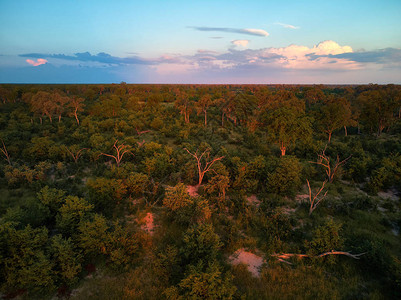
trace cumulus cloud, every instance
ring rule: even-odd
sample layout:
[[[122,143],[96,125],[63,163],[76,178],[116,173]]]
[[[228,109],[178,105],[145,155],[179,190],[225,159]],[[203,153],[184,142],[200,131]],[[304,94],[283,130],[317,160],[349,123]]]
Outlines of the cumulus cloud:
[[[31,65],[34,66],[38,66],[43,64],[47,64],[45,63],[49,62],[45,59],[40,58],[35,61],[30,59],[26,59],[26,62]]]
[[[247,47],[247,46],[249,42],[249,40],[235,40],[231,41],[232,44],[236,46]]]
[[[326,40],[313,47],[312,52],[317,55],[333,55],[353,52],[353,49],[349,46],[341,46],[337,43],[331,40]]]
[[[223,32],[234,33],[245,34],[255,36],[267,36],[270,34],[269,33],[262,29],[241,29],[233,28],[213,27],[201,27],[192,26],[188,27],[199,31],[208,31]]]
[[[299,26],[289,25],[291,24],[280,23],[278,22],[274,24],[279,25],[285,28],[289,29],[293,29],[293,30],[301,28]]]

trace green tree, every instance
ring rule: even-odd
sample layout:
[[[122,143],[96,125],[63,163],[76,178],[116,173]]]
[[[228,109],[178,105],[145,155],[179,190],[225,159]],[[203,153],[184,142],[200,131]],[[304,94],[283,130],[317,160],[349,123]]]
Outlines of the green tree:
[[[89,203],[84,199],[76,196],[68,196],[65,200],[65,202],[59,210],[59,214],[57,215],[56,222],[57,227],[64,233],[70,236],[77,233],[77,229],[81,221],[86,220],[93,210],[93,205]]]
[[[49,208],[52,215],[55,215],[61,207],[65,200],[65,191],[60,190],[52,188],[49,188],[49,186],[45,186],[37,193],[37,197],[38,199],[41,203]]]
[[[352,119],[351,104],[344,98],[336,98],[332,97],[324,103],[318,113],[320,126],[322,127],[323,131],[328,134],[328,141],[330,142],[333,131],[337,129],[342,127],[346,128],[346,126],[353,125],[354,123]]]
[[[301,177],[302,166],[297,158],[293,156],[288,156],[284,157],[281,157],[274,171],[268,174],[267,179],[267,187],[269,191],[278,194],[282,195],[286,195],[293,194],[300,185],[301,184],[300,175]]]
[[[303,112],[298,110],[297,108],[283,106],[268,112],[264,121],[266,127],[268,140],[269,140],[275,143],[280,147],[281,155],[284,156],[289,146],[300,138],[307,139],[311,134],[311,126],[310,121]]]
[[[81,265],[82,261],[82,257],[80,253],[74,249],[74,246],[70,238],[66,239],[62,237],[59,233],[51,238],[51,251],[53,259],[55,263],[54,269],[61,282],[69,285],[73,284],[77,282],[79,278],[79,274],[82,269]]]
[[[200,261],[207,262],[216,259],[220,249],[223,244],[221,243],[219,235],[215,233],[214,229],[212,224],[201,223],[192,226],[185,232],[183,236],[183,240],[184,244],[181,250],[183,256],[186,260],[192,264],[196,264]]]
[[[166,289],[164,295],[169,299],[232,299],[237,288],[233,285],[232,278],[229,274],[222,274],[221,269],[217,262],[210,262],[205,271],[202,262],[196,266],[190,266],[189,270],[186,275],[186,276],[177,286]]]
[[[193,201],[188,193],[187,188],[183,183],[180,183],[173,187],[168,187],[166,191],[166,194],[163,201],[163,205],[173,212],[191,205]]]
[[[340,231],[342,226],[341,224],[337,224],[330,218],[325,224],[316,228],[313,233],[313,237],[311,241],[306,243],[307,247],[308,247],[311,254],[315,255],[334,250],[340,250],[343,245],[343,240],[340,235]]]
[[[48,241],[48,230],[44,227],[34,229],[29,225],[21,230],[17,230],[9,225],[6,230],[7,243],[4,264],[5,283],[3,281],[3,289],[8,290],[25,289],[29,292],[39,293],[45,293],[54,288],[54,278],[53,263],[45,251]]]
[[[100,254],[107,254],[108,234],[109,226],[108,226],[106,218],[98,214],[94,214],[93,218],[85,220],[79,223],[78,228],[79,233],[77,237],[79,245],[85,254],[90,256],[95,257]]]
[[[102,213],[107,216],[111,216],[118,205],[123,203],[123,199],[127,193],[127,188],[122,179],[119,179],[99,177],[100,178],[92,179],[88,180],[87,185],[89,192],[89,198],[91,202],[94,206],[97,211]]]
[[[377,88],[377,89],[366,91],[362,93],[358,96],[357,101],[361,107],[361,113],[360,118],[364,123],[370,130],[372,132],[376,130],[378,137],[384,129],[390,127],[395,119],[395,112],[399,107],[398,99],[392,96],[383,88],[381,89]]]

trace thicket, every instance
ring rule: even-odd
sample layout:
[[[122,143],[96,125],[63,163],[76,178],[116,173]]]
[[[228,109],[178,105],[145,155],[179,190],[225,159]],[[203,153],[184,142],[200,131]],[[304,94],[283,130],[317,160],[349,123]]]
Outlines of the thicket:
[[[217,299],[372,298],[396,298],[401,296],[401,244],[398,233],[401,223],[401,88],[395,85],[335,86],[193,85],[131,85],[123,83],[110,85],[0,85],[0,273],[1,293],[8,298],[46,299],[55,295],[86,299]],[[231,266],[227,257],[242,248],[259,253],[266,261],[258,278],[253,277],[243,265]],[[150,232],[144,227],[143,218],[150,212],[156,227]],[[310,202],[315,195],[318,206],[310,213]],[[335,255],[330,251],[339,251],[350,255]]]

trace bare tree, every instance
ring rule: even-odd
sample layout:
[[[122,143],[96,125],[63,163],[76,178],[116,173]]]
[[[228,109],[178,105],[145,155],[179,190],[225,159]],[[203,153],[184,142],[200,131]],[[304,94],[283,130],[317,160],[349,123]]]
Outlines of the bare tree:
[[[292,265],[293,264],[289,262],[286,260],[292,257],[303,258],[307,257],[311,257],[311,256],[307,254],[287,253],[283,253],[281,254],[272,254],[271,256],[276,258],[281,262]],[[319,254],[320,255],[314,256],[319,258],[322,257],[330,255],[344,255],[350,257],[354,259],[360,259],[360,255],[361,256],[367,253],[363,253],[357,254],[352,254],[349,252],[332,250],[331,251]]]
[[[120,164],[123,157],[126,153],[130,153],[130,154],[134,155],[129,148],[131,146],[122,144],[118,146],[117,145],[118,140],[116,140],[113,146],[114,147],[116,151],[116,155],[102,153],[98,156],[102,155],[110,157],[115,159],[118,168]]]
[[[85,99],[83,98],[78,97],[74,96],[70,101],[69,105],[73,110],[72,114],[76,119],[78,125],[79,125],[78,112],[78,111],[82,111],[85,105],[84,104]]]
[[[340,160],[339,155],[337,155],[337,158],[333,166],[330,162],[331,159],[325,153],[325,151],[327,146],[327,144],[325,148],[322,152],[322,154],[318,154],[318,158],[317,162],[311,162],[309,163],[314,163],[322,166],[325,167],[329,182],[332,183],[335,176],[339,168],[343,165],[350,159],[352,155],[351,155],[347,158],[341,161]]]
[[[195,153],[191,153],[188,149],[184,148],[189,154],[195,158],[197,162],[199,178],[198,185],[201,185],[203,179],[205,174],[209,171],[211,167],[215,162],[220,160],[224,158],[224,156],[214,158],[210,161],[210,149],[208,148],[200,154],[198,154],[198,149]],[[204,164],[202,164],[202,158],[204,158]]]
[[[309,200],[310,204],[309,215],[313,214],[312,213],[326,196],[328,191],[326,191],[324,195],[319,199],[318,197],[321,192],[323,191],[324,187],[327,182],[327,180],[324,181],[321,188],[317,191],[317,193],[313,196],[309,181],[307,178],[307,182],[309,191]]]
[[[4,154],[5,158],[4,159],[9,163],[7,164],[11,165],[10,157],[7,150],[3,140],[2,139],[3,148],[0,148],[1,152]]]
[[[141,142],[137,141],[137,143],[139,148],[143,146],[145,144],[145,140],[144,140]]]
[[[65,147],[65,148],[67,151],[71,156],[74,160],[74,161],[76,164],[78,160],[82,155],[83,154],[82,151],[89,149],[87,148],[82,148],[78,150],[71,148]]]

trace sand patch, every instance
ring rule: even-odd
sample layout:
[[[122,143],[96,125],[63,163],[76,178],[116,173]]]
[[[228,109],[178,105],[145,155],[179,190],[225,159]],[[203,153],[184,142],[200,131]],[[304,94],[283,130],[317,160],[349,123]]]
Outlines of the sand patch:
[[[144,218],[143,217],[142,222],[141,229],[145,231],[151,235],[153,234],[154,228],[154,216],[152,213],[148,212]]]
[[[381,191],[377,193],[378,196],[383,199],[388,199],[394,201],[395,201],[399,200],[399,196],[398,196],[396,191],[394,190],[389,190],[385,192],[383,191]]]
[[[305,200],[309,201],[309,194],[300,194],[296,196],[295,199],[297,202],[301,203],[307,201]]]
[[[246,198],[248,204],[251,205],[258,207],[259,207],[261,202],[257,197],[256,195],[252,195]]]
[[[294,208],[286,208],[288,207],[284,208],[283,206],[282,211],[282,213],[286,215],[290,215],[294,213],[295,213],[296,209]]]
[[[260,269],[264,262],[265,262],[263,258],[251,252],[245,251],[246,250],[242,248],[240,249],[239,249],[229,257],[229,261],[231,265],[245,264],[247,267],[248,271],[252,273],[253,276],[258,277],[260,276]]]
[[[191,197],[198,197],[198,195],[199,197],[198,190],[200,186],[198,185],[193,186],[189,185],[187,187],[187,191]]]

